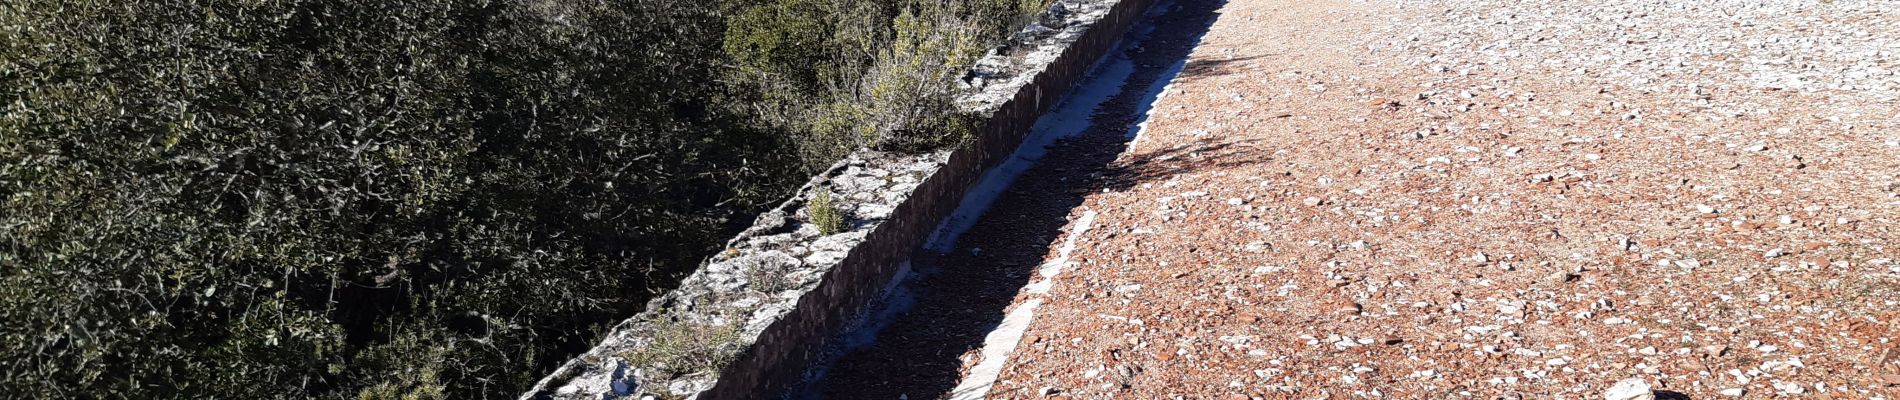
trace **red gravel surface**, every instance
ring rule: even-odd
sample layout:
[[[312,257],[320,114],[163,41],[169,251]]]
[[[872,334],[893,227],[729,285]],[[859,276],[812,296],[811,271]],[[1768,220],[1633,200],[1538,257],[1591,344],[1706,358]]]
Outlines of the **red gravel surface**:
[[[1022,287],[1033,264],[1053,258],[1071,228],[1047,220],[1097,212],[1093,227],[1075,240],[1074,263],[1046,294],[1016,292],[1014,300],[1045,299],[988,398],[1599,398],[1617,381],[1639,379],[1664,398],[1900,398],[1900,231],[1900,104],[1893,99],[1897,18],[1890,2],[1606,2],[1235,0],[1226,3],[1180,0],[1181,12],[1215,17],[1202,39],[1155,43],[1141,50],[1190,55],[1132,145],[1109,139],[1131,119],[1097,121],[1096,137],[1069,143],[1014,190],[973,232],[970,245],[1004,254],[952,257],[947,265],[980,265],[1008,281],[985,289],[945,285],[955,292]],[[930,352],[956,354],[957,369],[934,368],[932,391],[839,391],[832,398],[934,398],[979,359],[980,338],[962,332]],[[965,318],[921,312],[899,325],[992,327],[1011,306],[985,294]],[[881,341],[860,358],[884,367],[921,359],[897,349],[928,342]],[[1132,105],[1111,103],[1102,113],[1126,116]]]
[[[1715,67],[1659,77],[1706,85],[1670,91],[1632,88],[1607,75],[1567,75],[1561,69],[1456,66],[1458,57],[1482,58],[1484,49],[1429,44],[1464,34],[1486,44],[1490,32],[1422,26],[1469,14],[1539,11],[1537,5],[1495,2],[1496,10],[1465,11],[1474,4],[1427,3],[1410,7],[1343,1],[1236,0],[1223,6],[1219,18],[1120,165],[1139,165],[1143,181],[1124,191],[1092,195],[1081,207],[1101,214],[1077,251],[1079,270],[1060,279],[990,397],[1163,398],[1533,397],[1596,398],[1614,382],[1637,377],[1661,391],[1692,397],[1799,395],[1850,398],[1893,397],[1900,367],[1892,363],[1900,276],[1894,273],[1897,163],[1893,102],[1859,90],[1765,90],[1722,81],[1744,75]],[[1589,54],[1593,38],[1571,36],[1568,46]],[[1437,72],[1429,62],[1454,64]]]

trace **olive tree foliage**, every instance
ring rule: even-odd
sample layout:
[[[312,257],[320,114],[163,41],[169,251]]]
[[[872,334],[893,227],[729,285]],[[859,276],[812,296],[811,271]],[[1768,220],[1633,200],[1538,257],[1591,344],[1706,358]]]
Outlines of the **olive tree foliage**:
[[[689,0],[11,0],[0,5],[0,397],[243,397],[475,398],[508,396],[592,341],[600,327],[626,316],[717,247],[730,214],[750,212],[788,190],[797,160],[779,150],[788,136],[754,128],[745,110],[723,102],[725,28],[721,5]]]

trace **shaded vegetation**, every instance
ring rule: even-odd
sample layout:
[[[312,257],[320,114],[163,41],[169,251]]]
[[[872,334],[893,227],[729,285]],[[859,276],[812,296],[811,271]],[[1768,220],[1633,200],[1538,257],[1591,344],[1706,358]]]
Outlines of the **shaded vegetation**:
[[[509,398],[686,274],[759,210],[786,195],[811,172],[859,145],[913,151],[957,142],[969,127],[949,106],[950,79],[1043,1],[733,0],[725,3],[681,0],[12,0],[0,5],[0,397]]]

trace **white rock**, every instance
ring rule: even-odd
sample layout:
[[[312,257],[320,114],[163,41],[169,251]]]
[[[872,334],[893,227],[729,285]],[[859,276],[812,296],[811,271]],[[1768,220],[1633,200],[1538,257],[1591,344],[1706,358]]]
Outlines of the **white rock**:
[[[1743,396],[1747,392],[1741,388],[1730,388],[1728,389],[1724,389],[1719,392],[1721,395],[1729,397],[1739,397]]]
[[[1776,382],[1771,385],[1776,388],[1779,392],[1787,394],[1800,394],[1805,392],[1805,388],[1799,384],[1791,382]]]
[[[1649,384],[1642,378],[1631,378],[1616,383],[1611,388],[1604,392],[1603,396],[1605,400],[1654,400],[1655,397]]]
[[[1776,361],[1772,360],[1763,362],[1757,369],[1769,374],[1773,374],[1781,370],[1793,367],[1795,367],[1789,363],[1784,361]]]

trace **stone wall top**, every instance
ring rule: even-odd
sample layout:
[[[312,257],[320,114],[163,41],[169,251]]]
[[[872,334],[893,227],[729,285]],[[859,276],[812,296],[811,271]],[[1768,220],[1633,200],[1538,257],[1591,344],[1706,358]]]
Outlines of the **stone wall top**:
[[[981,116],[989,115],[1013,98],[1059,58],[1071,44],[1083,37],[1094,24],[1106,17],[1119,2],[1114,0],[1059,0],[1054,2],[1038,18],[985,57],[977,61],[961,82],[966,92],[959,99],[958,104],[964,111]]]

